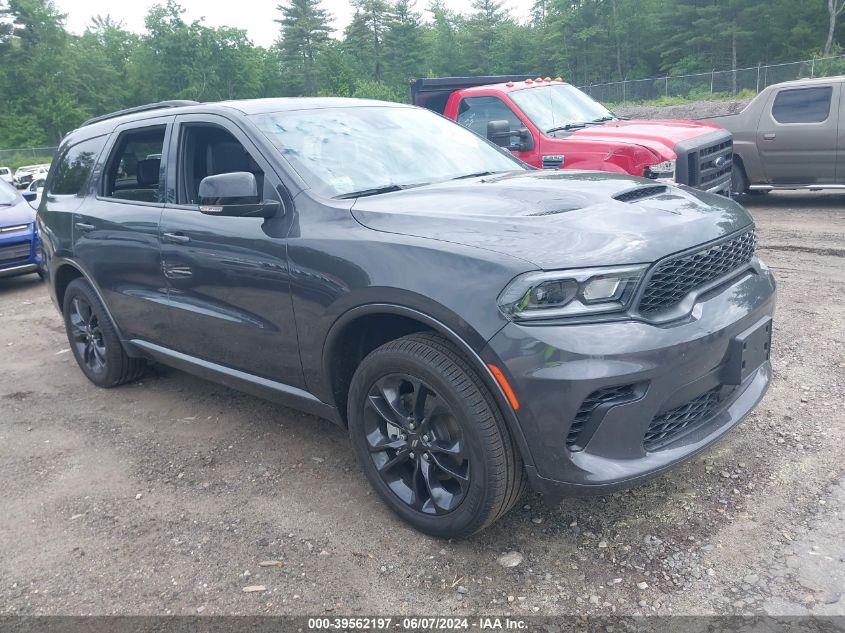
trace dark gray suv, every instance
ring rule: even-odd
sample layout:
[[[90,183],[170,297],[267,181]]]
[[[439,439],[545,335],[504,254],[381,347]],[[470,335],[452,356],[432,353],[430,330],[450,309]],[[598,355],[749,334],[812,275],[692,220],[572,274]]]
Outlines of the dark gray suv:
[[[38,217],[50,290],[64,317],[71,347],[84,374],[98,386],[113,387],[139,377],[152,359],[335,421],[349,430],[351,443],[370,482],[390,508],[421,531],[444,537],[464,537],[492,523],[515,504],[528,484],[551,500],[633,484],[699,452],[729,431],[761,400],[771,379],[769,352],[776,285],[767,267],[756,257],[754,224],[742,206],[720,196],[609,172],[535,171],[483,139],[428,111],[404,105],[340,99],[274,99],[214,104],[166,102],[94,119],[65,138],[49,175]]]

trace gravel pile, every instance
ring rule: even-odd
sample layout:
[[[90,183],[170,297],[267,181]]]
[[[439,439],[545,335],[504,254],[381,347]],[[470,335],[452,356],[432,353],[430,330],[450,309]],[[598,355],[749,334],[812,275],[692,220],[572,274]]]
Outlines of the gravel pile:
[[[614,110],[617,114],[634,119],[699,119],[716,116],[739,113],[751,100],[732,100],[730,101],[704,101],[692,102],[679,105],[662,107],[635,105],[620,107]]]

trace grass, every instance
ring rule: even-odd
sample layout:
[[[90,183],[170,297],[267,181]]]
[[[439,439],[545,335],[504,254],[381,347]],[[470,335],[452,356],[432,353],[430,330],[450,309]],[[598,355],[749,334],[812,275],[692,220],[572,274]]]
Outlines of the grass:
[[[682,105],[689,103],[703,101],[727,101],[751,99],[758,94],[752,90],[742,90],[735,94],[727,92],[700,92],[694,91],[686,96],[663,96],[655,99],[647,100],[632,100],[624,102],[612,103],[604,104],[611,109],[627,106],[639,106],[662,107]]]
[[[0,158],[0,166],[9,167],[13,172],[20,166],[28,165],[49,164],[53,160],[53,155],[44,155],[34,156],[30,154],[16,154],[11,156]]]

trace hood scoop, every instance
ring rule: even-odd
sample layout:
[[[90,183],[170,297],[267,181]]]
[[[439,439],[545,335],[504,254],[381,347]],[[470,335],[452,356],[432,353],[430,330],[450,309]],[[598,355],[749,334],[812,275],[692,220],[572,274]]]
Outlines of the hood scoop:
[[[614,199],[620,202],[633,203],[648,198],[654,197],[668,192],[668,187],[664,185],[654,185],[652,186],[643,186],[621,192],[613,196]]]

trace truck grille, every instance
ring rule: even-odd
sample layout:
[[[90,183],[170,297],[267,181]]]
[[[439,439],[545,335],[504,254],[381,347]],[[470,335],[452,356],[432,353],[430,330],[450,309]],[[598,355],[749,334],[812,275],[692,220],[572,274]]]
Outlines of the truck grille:
[[[707,421],[715,415],[719,404],[719,386],[691,400],[686,403],[654,417],[646,432],[643,444],[645,449],[649,451],[657,450],[677,437],[683,432],[694,428]]]
[[[658,263],[651,274],[639,303],[639,313],[644,316],[653,316],[670,309],[678,304],[692,291],[731,272],[748,265],[754,254],[756,246],[756,233],[751,229],[734,238],[701,248],[694,252],[668,258]]]
[[[635,397],[634,385],[624,385],[599,389],[589,394],[580,407],[567,436],[566,445],[571,448],[577,444],[585,426],[589,421],[594,410],[601,405],[609,403],[625,402]]]
[[[730,181],[733,157],[732,140],[727,141],[701,149],[698,153],[698,161],[690,161],[690,169],[697,169],[697,176],[698,188],[707,191],[718,189],[720,185]]]
[[[0,247],[0,263],[6,263],[16,260],[29,258],[31,251],[31,242],[27,241],[27,242],[16,243],[11,245],[7,245]]]
[[[675,148],[678,157],[677,180],[682,183],[701,190],[721,193],[728,195],[730,191],[733,156],[733,144],[732,137],[726,132],[708,135],[709,140],[702,145],[693,145],[693,141],[678,144]]]

